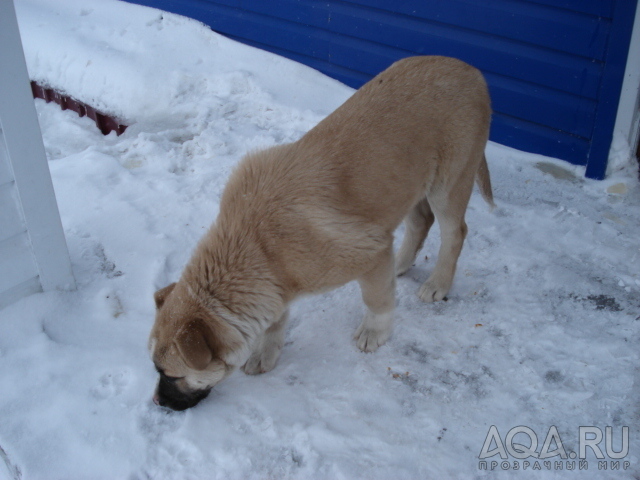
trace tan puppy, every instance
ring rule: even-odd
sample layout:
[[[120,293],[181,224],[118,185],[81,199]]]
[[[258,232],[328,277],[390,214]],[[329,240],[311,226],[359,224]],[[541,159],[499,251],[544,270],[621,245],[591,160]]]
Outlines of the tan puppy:
[[[459,60],[442,57],[412,57],[397,62],[359,89],[351,98],[298,141],[246,156],[232,175],[223,194],[218,219],[196,248],[179,281],[156,292],[157,318],[150,337],[150,350],[160,378],[154,399],[156,403],[179,410],[191,407],[207,395],[210,389],[239,366],[250,375],[272,370],[283,346],[288,304],[299,296],[331,289],[358,279],[367,311],[355,335],[358,348],[372,353],[389,338],[392,330],[396,276],[410,268],[436,217],[441,227],[441,245],[434,271],[418,292],[421,299],[428,302],[442,300],[450,289],[467,229],[464,218],[475,178],[485,199],[493,205],[489,174],[484,154],[492,111],[486,84],[480,72]],[[406,216],[406,233],[395,263],[392,248],[393,232]]]

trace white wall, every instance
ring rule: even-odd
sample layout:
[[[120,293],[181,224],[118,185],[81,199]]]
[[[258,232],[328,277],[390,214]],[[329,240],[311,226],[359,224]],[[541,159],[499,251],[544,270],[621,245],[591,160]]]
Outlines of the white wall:
[[[38,291],[59,288],[74,288],[74,282],[67,248],[63,233],[31,91],[12,0],[0,0],[0,57],[2,64],[0,71],[0,308],[25,295]]]
[[[634,25],[622,89],[614,130],[615,134],[622,135],[631,148],[631,154],[635,155],[639,140],[638,136],[640,125],[640,4],[636,9]],[[615,154],[614,149],[616,144],[614,144],[610,153],[610,157]]]

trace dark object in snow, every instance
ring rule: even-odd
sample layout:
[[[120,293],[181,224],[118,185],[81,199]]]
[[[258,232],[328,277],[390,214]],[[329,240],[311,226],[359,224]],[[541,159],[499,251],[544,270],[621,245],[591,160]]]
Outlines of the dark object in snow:
[[[614,297],[609,296],[607,295],[601,294],[599,295],[589,295],[585,298],[589,301],[595,306],[597,310],[606,310],[614,312],[622,311],[621,307]]]
[[[569,297],[576,300],[580,301],[584,303],[590,303],[595,306],[596,310],[604,310],[614,312],[618,312],[623,310],[623,309],[614,297],[608,295],[602,294],[592,294],[585,297],[581,297],[574,294],[570,294]]]
[[[31,81],[31,87],[34,98],[39,98],[44,100],[48,103],[53,102],[57,103],[63,110],[69,109],[77,113],[80,117],[87,116],[94,121],[103,134],[107,135],[113,131],[120,135],[125,131],[128,126],[120,124],[116,119],[106,114],[99,112],[94,108],[84,103],[62,94],[52,89],[38,85],[36,81]]]

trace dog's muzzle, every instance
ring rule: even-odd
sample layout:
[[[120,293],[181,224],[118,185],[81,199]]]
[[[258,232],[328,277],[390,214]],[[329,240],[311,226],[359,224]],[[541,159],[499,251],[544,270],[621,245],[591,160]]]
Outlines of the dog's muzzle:
[[[196,405],[202,400],[207,397],[211,389],[196,390],[191,392],[186,393],[177,388],[175,382],[161,375],[155,392],[153,398],[154,403],[160,406],[169,408],[178,411],[183,411]]]

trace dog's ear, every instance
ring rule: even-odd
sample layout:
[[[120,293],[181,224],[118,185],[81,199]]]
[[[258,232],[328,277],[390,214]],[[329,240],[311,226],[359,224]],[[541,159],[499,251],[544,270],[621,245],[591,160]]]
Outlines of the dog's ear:
[[[179,332],[176,338],[176,345],[187,366],[195,370],[204,370],[211,362],[213,358],[213,352],[211,346],[211,339],[212,333],[211,328],[201,319],[197,318],[189,321]]]
[[[161,308],[164,303],[167,296],[169,295],[176,285],[175,282],[161,289],[157,290],[154,294],[154,298],[157,309]]]

